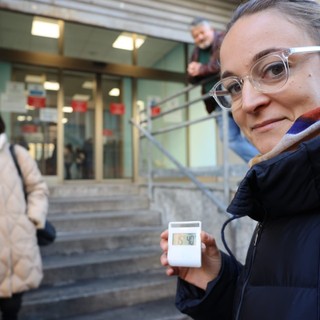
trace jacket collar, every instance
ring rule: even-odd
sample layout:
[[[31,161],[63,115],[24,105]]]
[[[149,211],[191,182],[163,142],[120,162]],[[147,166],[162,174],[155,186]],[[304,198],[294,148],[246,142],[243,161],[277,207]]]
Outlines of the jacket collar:
[[[227,210],[232,214],[242,216],[247,215],[258,221],[262,221],[267,218],[272,218],[289,215],[293,215],[320,208],[320,160],[319,162],[320,155],[320,107],[300,117],[294,124],[276,147],[267,154],[258,156],[251,161],[252,166],[241,183],[232,201]]]

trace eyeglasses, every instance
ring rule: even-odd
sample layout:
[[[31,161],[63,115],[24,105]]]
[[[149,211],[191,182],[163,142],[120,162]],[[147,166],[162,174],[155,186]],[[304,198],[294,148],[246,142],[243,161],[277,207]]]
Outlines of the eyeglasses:
[[[307,47],[301,47],[284,49],[279,51],[273,52],[264,56],[255,62],[250,69],[249,74],[243,77],[231,76],[225,78],[216,83],[210,91],[209,94],[214,98],[221,108],[229,109],[233,106],[235,106],[241,101],[243,84],[247,78],[251,84],[258,92],[267,93],[277,92],[286,84],[290,75],[289,61],[288,60],[291,55],[296,54],[300,54],[320,52],[320,46],[309,46]]]

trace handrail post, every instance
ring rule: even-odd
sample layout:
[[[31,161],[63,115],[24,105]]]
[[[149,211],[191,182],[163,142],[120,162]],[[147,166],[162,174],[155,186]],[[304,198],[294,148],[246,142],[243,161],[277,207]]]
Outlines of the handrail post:
[[[153,155],[152,148],[150,140],[148,140],[147,149],[147,162],[148,172],[147,176],[148,182],[148,196],[149,200],[152,200],[153,198],[153,168],[152,161]],[[147,106],[147,113],[146,111],[147,119],[147,127],[149,132],[153,131],[152,130],[151,110],[151,106]]]

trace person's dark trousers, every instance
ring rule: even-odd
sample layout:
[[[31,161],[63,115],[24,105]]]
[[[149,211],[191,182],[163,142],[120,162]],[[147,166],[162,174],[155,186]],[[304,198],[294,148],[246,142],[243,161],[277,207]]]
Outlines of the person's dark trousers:
[[[18,320],[18,314],[21,308],[22,302],[22,293],[16,293],[18,294],[13,294],[12,297],[8,298],[0,298],[0,308],[2,315],[2,320]]]

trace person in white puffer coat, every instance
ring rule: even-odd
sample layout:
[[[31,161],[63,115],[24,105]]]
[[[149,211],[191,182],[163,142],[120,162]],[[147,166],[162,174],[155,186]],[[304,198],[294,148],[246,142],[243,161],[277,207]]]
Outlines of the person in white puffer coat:
[[[48,210],[48,188],[38,168],[37,164],[30,155],[26,149],[19,145],[14,145],[14,148],[24,181],[28,205],[26,203],[22,180],[18,172],[9,149],[10,145],[5,134],[5,123],[0,115],[0,228],[0,308],[2,315],[2,320],[16,320],[22,305],[22,297],[23,293],[31,289],[37,288],[40,284],[43,276],[41,256],[39,247],[37,243],[36,229],[44,226],[45,221]]]

